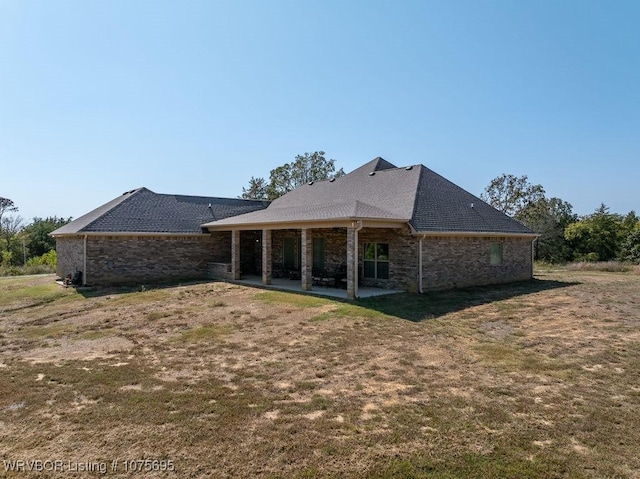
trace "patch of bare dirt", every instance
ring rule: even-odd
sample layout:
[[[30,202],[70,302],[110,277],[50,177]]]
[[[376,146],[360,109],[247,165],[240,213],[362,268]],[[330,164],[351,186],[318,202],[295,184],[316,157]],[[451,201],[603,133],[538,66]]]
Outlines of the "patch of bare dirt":
[[[71,360],[89,361],[99,359],[103,359],[115,357],[130,352],[134,345],[133,342],[123,337],[107,337],[93,340],[60,340],[52,341],[50,346],[32,349],[23,352],[19,352],[16,356],[22,359],[36,363],[49,362],[57,362]]]

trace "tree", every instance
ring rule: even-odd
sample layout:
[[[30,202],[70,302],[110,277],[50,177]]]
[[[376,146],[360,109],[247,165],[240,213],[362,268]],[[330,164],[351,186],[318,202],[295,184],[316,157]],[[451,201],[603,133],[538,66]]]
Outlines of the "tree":
[[[640,218],[636,215],[635,211],[632,211],[623,218],[622,226],[624,233],[624,237],[621,243],[620,254],[620,259],[623,261],[628,261],[633,263],[640,264]]]
[[[41,256],[55,248],[55,239],[49,234],[56,229],[63,226],[71,221],[71,217],[67,219],[54,216],[43,219],[38,217],[34,217],[31,224],[24,228],[23,232],[29,257]]]
[[[5,267],[11,265],[15,259],[16,255],[14,251],[15,247],[12,243],[12,239],[19,229],[22,221],[20,217],[15,218],[10,216],[5,216],[5,213],[19,211],[11,199],[0,197],[0,264]]]
[[[640,225],[627,235],[621,246],[620,259],[623,261],[628,261],[636,264],[640,264]]]
[[[0,251],[2,254],[2,266],[7,266],[21,264],[24,259],[24,254],[21,243],[16,239],[22,228],[22,218],[19,216],[5,216],[0,221],[0,237],[3,241],[4,245],[0,244]]]
[[[18,209],[15,205],[13,201],[7,198],[1,197],[0,198],[0,224],[5,213],[10,212],[14,212],[18,211]]]
[[[572,205],[556,197],[548,199],[543,197],[534,202],[530,203],[517,213],[516,218],[540,236],[536,244],[536,255],[537,259],[555,263],[564,262],[572,258],[572,251],[568,241],[564,238],[564,229],[578,218],[572,211]]]
[[[514,217],[530,204],[544,198],[545,192],[541,185],[532,185],[528,180],[526,175],[519,177],[509,174],[502,174],[501,176],[494,179],[480,196],[485,201],[491,205],[509,216]]]
[[[243,194],[239,197],[246,199],[263,200],[267,199],[267,184],[265,178],[256,178],[252,176],[249,182],[249,186],[247,188],[243,187]]]
[[[569,224],[565,230],[565,237],[571,245],[574,251],[574,259],[592,261],[607,261],[615,259],[618,255],[621,242],[623,238],[623,219],[620,215],[609,213],[609,208],[602,203],[593,213],[576,222]]]
[[[266,196],[268,200],[273,200],[302,185],[308,182],[326,180],[333,176],[337,177],[345,175],[343,169],[335,170],[335,160],[332,159],[326,160],[324,151],[318,151],[295,156],[294,162],[288,163],[271,170],[269,183],[266,187]],[[250,180],[249,192],[252,186]],[[252,181],[257,181],[253,177]]]

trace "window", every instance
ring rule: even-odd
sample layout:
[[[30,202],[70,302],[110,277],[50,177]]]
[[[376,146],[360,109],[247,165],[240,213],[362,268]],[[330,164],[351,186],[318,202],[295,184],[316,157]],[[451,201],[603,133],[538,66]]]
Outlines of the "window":
[[[383,279],[389,279],[389,243],[364,243],[364,277],[368,278]]]
[[[501,265],[503,261],[503,255],[502,244],[499,243],[495,243],[490,245],[490,265]]]

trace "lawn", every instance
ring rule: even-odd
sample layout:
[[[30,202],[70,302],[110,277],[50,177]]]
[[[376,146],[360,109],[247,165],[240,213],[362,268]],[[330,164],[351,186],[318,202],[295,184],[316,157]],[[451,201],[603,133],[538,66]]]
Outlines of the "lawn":
[[[512,285],[416,295],[401,294],[348,303],[308,296],[261,290],[218,282],[181,285],[155,289],[78,291],[59,287],[50,275],[0,279],[0,477],[190,477],[499,478],[639,478],[640,471],[640,276],[629,273],[548,270],[539,272],[534,281]]]

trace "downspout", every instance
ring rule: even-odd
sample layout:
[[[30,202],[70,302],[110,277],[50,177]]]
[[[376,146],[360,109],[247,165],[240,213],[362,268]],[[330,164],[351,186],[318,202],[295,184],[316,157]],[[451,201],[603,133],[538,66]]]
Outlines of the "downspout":
[[[87,236],[85,233],[84,237],[83,246],[83,269],[82,280],[83,286],[86,286],[86,279],[87,273],[86,275],[87,263]]]
[[[535,251],[535,242],[536,242],[538,238],[537,236],[532,240],[531,247],[531,279],[533,279],[534,275],[534,271]]]
[[[423,290],[423,251],[422,253],[423,245],[423,241],[424,235],[419,238],[419,250],[418,254],[419,272],[419,292],[421,295],[424,291]]]
[[[354,270],[354,276],[355,280],[354,289],[354,297],[358,299],[358,287],[359,277],[358,270],[359,266],[358,251],[358,247],[359,241],[358,236],[358,232],[363,229],[363,220],[358,220],[359,226],[355,229],[354,234],[354,249],[355,247],[354,256],[355,263]]]

